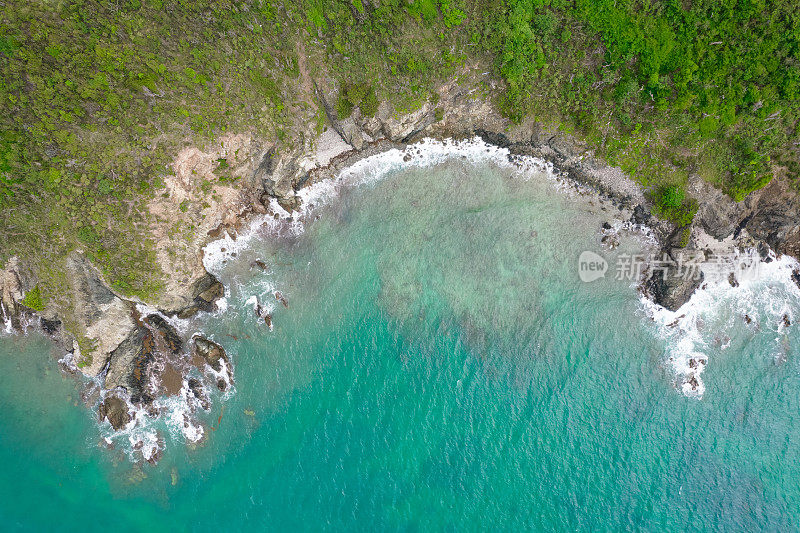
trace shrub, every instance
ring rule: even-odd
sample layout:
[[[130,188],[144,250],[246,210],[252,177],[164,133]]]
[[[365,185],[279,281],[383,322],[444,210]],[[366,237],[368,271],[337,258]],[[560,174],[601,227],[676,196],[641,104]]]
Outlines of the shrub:
[[[38,285],[26,293],[21,303],[25,306],[35,311],[40,312],[44,311],[46,304],[45,300],[42,294]]]
[[[656,215],[672,222],[679,226],[687,226],[691,223],[697,211],[698,205],[696,199],[686,196],[685,190],[680,187],[672,185],[661,185],[649,194],[654,206],[654,211]]]
[[[349,117],[355,107],[359,107],[363,115],[369,117],[374,116],[377,110],[379,103],[375,89],[370,84],[362,83],[345,85],[339,94],[336,105],[337,116],[340,120]]]

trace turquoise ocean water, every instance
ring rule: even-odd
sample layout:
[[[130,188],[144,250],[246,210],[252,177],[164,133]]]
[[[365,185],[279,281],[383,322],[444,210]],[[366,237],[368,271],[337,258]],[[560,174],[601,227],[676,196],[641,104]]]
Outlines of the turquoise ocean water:
[[[208,332],[227,348],[235,366],[235,394],[215,398],[211,412],[203,416],[207,440],[193,447],[163,427],[167,450],[157,466],[132,464],[122,441],[111,451],[98,444],[103,431],[80,401],[81,385],[61,375],[49,342],[37,336],[0,338],[0,515],[4,530],[237,530],[247,527],[283,531],[324,530],[382,530],[447,531],[558,529],[793,530],[800,521],[800,333],[779,324],[782,314],[795,315],[800,297],[792,284],[776,275],[735,290],[721,289],[691,315],[692,322],[670,328],[643,304],[630,281],[612,279],[616,256],[649,249],[645,237],[622,230],[619,247],[612,251],[600,246],[600,223],[622,220],[617,210],[575,193],[557,193],[557,183],[534,171],[525,176],[490,161],[470,162],[457,157],[433,165],[392,170],[384,179],[356,187],[341,187],[309,216],[303,233],[285,228],[258,235],[217,271],[229,288],[227,311],[203,317],[187,326]],[[707,357],[703,395],[683,394],[677,369],[684,351]],[[584,249],[601,253],[612,265],[606,278],[587,284],[577,278],[577,257]],[[250,298],[275,303],[273,332],[255,319]],[[287,309],[274,301],[274,289],[287,296]],[[250,267],[255,258],[269,265],[267,271]]]

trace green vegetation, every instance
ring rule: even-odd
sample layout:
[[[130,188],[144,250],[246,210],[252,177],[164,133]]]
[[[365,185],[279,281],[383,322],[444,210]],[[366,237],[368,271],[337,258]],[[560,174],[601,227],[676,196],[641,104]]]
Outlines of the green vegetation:
[[[340,91],[336,107],[337,115],[339,119],[344,119],[350,116],[355,107],[359,107],[363,116],[371,117],[375,115],[379,102],[374,88],[367,84],[357,84],[347,83]]]
[[[650,193],[650,198],[653,203],[653,209],[656,215],[660,217],[673,222],[679,226],[686,226],[691,223],[697,211],[698,205],[696,199],[687,197],[684,189],[673,185],[662,185]]]
[[[26,293],[21,303],[25,306],[35,311],[42,311],[45,309],[46,305],[45,301],[42,295],[38,285]]]
[[[507,0],[501,10],[492,10],[478,30],[480,43],[497,54],[499,70],[509,86],[500,101],[509,115],[519,120],[531,112],[559,117],[594,140],[614,159],[644,144],[645,150],[661,152],[656,169],[642,158],[632,171],[643,183],[675,180],[670,174],[697,170],[737,200],[770,181],[774,165],[784,166],[797,159],[798,121],[800,105],[800,14],[795,1],[740,0],[654,1],[624,0]]]
[[[389,101],[401,113],[435,100],[437,83],[467,74],[468,66],[490,72],[485,81],[500,80],[499,89],[484,88],[516,122],[531,117],[585,137],[603,156],[632,174],[650,191],[657,214],[683,226],[691,221],[697,204],[684,193],[689,174],[698,174],[738,200],[767,183],[775,171],[797,177],[800,128],[800,14],[795,1],[783,0],[474,0],[245,0],[124,0],[112,4],[91,0],[52,2],[11,0],[0,14],[0,234],[4,239],[0,262],[17,253],[38,269],[42,295],[52,296],[63,283],[61,259],[73,249],[83,249],[118,291],[145,298],[162,289],[161,274],[156,268],[147,203],[162,185],[161,177],[178,149],[187,144],[202,145],[225,133],[246,131],[287,144],[300,141],[310,125],[293,123],[293,110],[318,104],[300,90],[302,75],[328,74],[338,80],[337,116],[346,118],[358,107],[364,116],[374,115],[381,100]],[[213,171],[220,180],[234,180],[224,158]],[[316,113],[317,131],[325,113]]]
[[[147,201],[160,184],[159,177],[178,148],[186,142],[202,143],[230,129],[254,131],[270,137],[285,118],[280,81],[297,74],[293,40],[281,38],[284,26],[276,10],[268,3],[239,7],[221,2],[165,2],[152,0],[115,3],[88,1],[50,3],[14,1],[5,5],[0,18],[0,229],[4,241],[0,262],[17,253],[37,266],[46,292],[53,292],[61,261],[73,248],[83,249],[119,292],[146,298],[163,286],[148,233]],[[259,32],[269,32],[269,40],[256,38]],[[254,12],[260,17],[257,26],[250,23]]]
[[[93,356],[97,348],[97,342],[82,335],[77,335],[76,340],[80,354],[80,358],[77,362],[77,367],[82,368],[91,365],[93,361]]]

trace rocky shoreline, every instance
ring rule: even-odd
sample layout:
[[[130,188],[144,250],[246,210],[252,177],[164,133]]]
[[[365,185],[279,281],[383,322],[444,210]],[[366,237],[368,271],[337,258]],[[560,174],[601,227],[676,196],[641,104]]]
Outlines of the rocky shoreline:
[[[101,422],[107,421],[117,431],[136,425],[136,410],[159,416],[153,400],[160,395],[183,397],[190,409],[209,409],[208,388],[228,389],[234,376],[223,347],[204,337],[183,338],[169,318],[185,319],[214,309],[226,290],[202,265],[203,246],[226,232],[232,234],[254,214],[266,214],[273,199],[290,213],[301,205],[298,190],[331,177],[359,160],[395,148],[401,149],[426,137],[441,139],[482,138],[486,143],[507,149],[512,157],[537,157],[550,162],[561,176],[588,187],[617,206],[632,212],[632,222],[650,227],[659,244],[662,256],[676,259],[679,253],[707,254],[709,238],[724,248],[757,248],[765,261],[774,253],[800,257],[800,201],[785,183],[777,179],[738,204],[696,176],[688,188],[700,205],[686,241],[686,231],[651,215],[651,205],[643,189],[618,169],[599,161],[582,141],[532,120],[512,125],[485,97],[475,96],[475,87],[452,82],[439,88],[437,104],[427,103],[407,114],[396,113],[388,102],[381,103],[374,117],[363,117],[357,107],[348,119],[338,120],[332,106],[336,92],[333,83],[319,83],[313,87],[326,112],[329,128],[317,136],[311,130],[303,144],[286,149],[250,138],[235,137],[221,143],[225,155],[237,160],[238,188],[215,189],[216,203],[197,225],[204,230],[170,263],[173,242],[163,237],[161,265],[175,283],[167,285],[169,294],[152,303],[126,299],[113,291],[85,256],[76,252],[67,261],[67,276],[73,312],[68,322],[51,309],[36,311],[25,304],[25,295],[37,285],[33,275],[14,259],[0,271],[0,314],[8,330],[24,331],[27,324],[39,327],[63,346],[71,371],[85,374],[99,384],[99,395],[93,406]],[[646,274],[641,289],[658,304],[673,311],[685,303],[704,280],[680,277],[677,262]],[[177,204],[200,195],[190,175],[223,152],[195,150],[175,163],[175,181],[168,181],[168,198],[154,207],[174,217]],[[167,235],[163,228],[154,229],[154,236]],[[145,459],[156,460],[157,452],[143,455]],[[192,157],[191,173],[183,168]]]

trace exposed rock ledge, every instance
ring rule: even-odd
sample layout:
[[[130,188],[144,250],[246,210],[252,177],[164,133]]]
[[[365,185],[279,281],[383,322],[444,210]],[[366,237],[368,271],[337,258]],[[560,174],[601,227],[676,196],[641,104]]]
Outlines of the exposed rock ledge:
[[[206,152],[190,146],[179,154],[166,181],[165,191],[150,203],[159,264],[166,276],[167,291],[149,304],[166,314],[186,318],[211,308],[224,291],[220,283],[202,267],[202,247],[225,231],[232,232],[251,212],[265,212],[272,197],[290,211],[299,205],[297,190],[329,177],[363,157],[394,148],[401,148],[424,137],[453,138],[482,137],[486,142],[510,149],[510,154],[541,157],[553,163],[559,171],[633,211],[635,221],[650,226],[669,256],[679,249],[682,230],[650,216],[650,204],[639,186],[621,171],[598,160],[584,143],[559,131],[548,128],[532,119],[516,125],[505,119],[487,99],[478,96],[479,83],[460,85],[454,81],[438,88],[439,100],[405,114],[396,113],[388,102],[382,102],[374,117],[363,116],[358,108],[345,120],[337,120],[332,104],[337,90],[329,80],[318,80],[314,86],[317,98],[323,103],[330,127],[318,136],[312,129],[310,115],[304,143],[286,148],[249,135],[227,135]],[[84,257],[76,253],[67,261],[71,303],[77,322],[62,327],[57,317],[47,311],[37,314],[40,325],[63,342],[87,375],[104,377],[105,389],[123,389],[132,401],[146,401],[150,393],[142,377],[153,371],[162,374],[169,365],[152,365],[160,352],[174,358],[184,349],[179,334],[158,315],[139,316],[135,303],[113,292]],[[779,253],[800,254],[800,201],[780,179],[737,204],[698,178],[693,178],[690,191],[701,203],[686,250],[699,250],[701,231],[719,240],[733,235],[743,244],[763,243]],[[35,313],[22,304],[24,295],[36,284],[24,266],[13,260],[0,273],[0,315],[15,328]],[[668,270],[654,273],[643,285],[656,302],[672,310],[681,306],[702,282],[681,279]],[[194,353],[213,367],[218,365],[222,355],[201,341]],[[189,239],[175,236],[174,225],[184,220],[195,228]],[[115,425],[127,419],[114,401],[103,412],[112,414]],[[209,180],[218,173],[222,159],[232,180]]]

